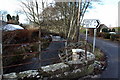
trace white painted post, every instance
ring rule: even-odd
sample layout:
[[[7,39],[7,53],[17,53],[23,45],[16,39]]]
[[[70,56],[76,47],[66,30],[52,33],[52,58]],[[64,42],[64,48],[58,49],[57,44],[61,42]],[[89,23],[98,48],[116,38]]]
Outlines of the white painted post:
[[[86,29],[86,39],[85,39],[87,42],[88,31],[87,27]]]
[[[93,54],[95,50],[95,46],[96,34],[96,27],[94,30],[94,35],[93,46]]]

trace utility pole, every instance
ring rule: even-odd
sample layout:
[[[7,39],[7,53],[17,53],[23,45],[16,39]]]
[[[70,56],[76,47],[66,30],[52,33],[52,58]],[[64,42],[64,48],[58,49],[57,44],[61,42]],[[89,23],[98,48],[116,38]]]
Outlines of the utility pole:
[[[0,80],[2,79],[3,71],[2,58],[2,42],[0,42]],[[1,34],[1,30],[0,33],[0,37],[2,37]]]
[[[2,58],[2,26],[1,28],[2,24],[3,19],[0,24],[0,80],[2,80],[3,71]],[[0,15],[1,15],[1,14],[0,13]]]

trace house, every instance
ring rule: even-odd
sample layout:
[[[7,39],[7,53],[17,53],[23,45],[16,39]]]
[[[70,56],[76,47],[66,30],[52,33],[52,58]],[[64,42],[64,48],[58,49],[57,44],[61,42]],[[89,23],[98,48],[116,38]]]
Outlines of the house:
[[[104,24],[99,24],[101,25],[97,28],[97,32],[102,32],[103,27],[104,28],[109,28]]]
[[[0,20],[0,30],[9,31],[11,31],[20,29],[24,29],[24,28],[18,25],[10,24],[7,23],[7,22]]]
[[[99,24],[101,25],[97,28],[97,32],[102,32],[103,27],[104,28],[109,28],[104,24]],[[94,29],[93,28],[89,28],[89,33],[92,37],[94,34]]]

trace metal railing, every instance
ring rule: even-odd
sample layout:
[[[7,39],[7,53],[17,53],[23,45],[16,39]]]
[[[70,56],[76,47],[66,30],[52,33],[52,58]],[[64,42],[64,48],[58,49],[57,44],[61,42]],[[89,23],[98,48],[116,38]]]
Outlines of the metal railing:
[[[3,69],[15,67],[26,65],[29,65],[34,63],[38,63],[38,66],[40,62],[52,61],[50,62],[54,61],[52,62],[56,61],[57,62],[62,62],[62,60],[60,56],[61,56],[59,53],[57,58],[55,57],[47,59],[41,60],[41,61],[38,59],[37,59],[33,61],[25,62],[26,63],[15,64],[4,66],[3,65]],[[36,51],[36,52],[23,53],[19,54],[12,54],[6,55],[2,55],[3,58],[6,58],[18,56],[29,55],[39,54],[39,52]],[[63,47],[62,47],[58,49],[44,50],[40,53],[45,54],[43,53],[46,52],[58,51],[62,50],[62,51],[66,52],[66,50],[74,48],[72,47],[71,47],[67,46],[69,47],[65,46]],[[15,46],[14,47],[25,45],[35,44],[38,42],[33,42],[35,43],[30,43],[16,44],[4,44],[3,47],[9,46],[7,47],[11,46]],[[66,41],[52,41],[48,42],[51,43],[57,43],[64,42],[64,45]],[[70,59],[71,58],[68,53],[68,57],[67,55],[68,59],[66,61]],[[76,41],[67,41],[68,42],[73,42],[73,43]],[[66,55],[66,54],[65,53],[65,55]]]

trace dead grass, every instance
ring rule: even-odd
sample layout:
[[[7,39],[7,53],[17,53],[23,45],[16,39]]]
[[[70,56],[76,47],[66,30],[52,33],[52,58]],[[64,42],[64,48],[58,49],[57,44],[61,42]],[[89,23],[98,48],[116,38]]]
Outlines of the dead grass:
[[[99,61],[104,61],[105,59],[105,54],[103,52],[96,48],[95,51],[94,55],[96,56],[96,60]]]

